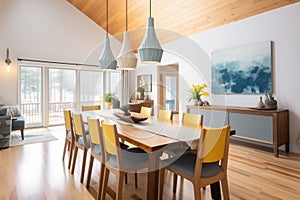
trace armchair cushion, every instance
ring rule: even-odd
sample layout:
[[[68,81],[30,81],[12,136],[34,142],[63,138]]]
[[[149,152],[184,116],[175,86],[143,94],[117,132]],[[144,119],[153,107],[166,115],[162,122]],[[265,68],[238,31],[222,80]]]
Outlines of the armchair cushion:
[[[23,130],[25,127],[25,120],[23,116],[19,116],[21,117],[14,117],[12,121],[12,130]]]

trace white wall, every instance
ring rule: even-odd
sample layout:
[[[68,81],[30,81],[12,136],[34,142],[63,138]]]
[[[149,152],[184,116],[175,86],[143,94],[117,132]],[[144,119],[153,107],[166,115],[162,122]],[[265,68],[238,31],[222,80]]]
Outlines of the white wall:
[[[179,49],[179,47],[184,50],[183,54],[164,57],[164,62],[179,62],[180,72],[183,79],[193,83],[202,82],[206,82],[210,86],[211,82],[210,65],[208,56],[215,50],[270,40],[274,42],[274,61],[273,76],[274,94],[278,102],[279,108],[286,108],[290,110],[290,150],[293,152],[300,152],[300,147],[296,147],[296,140],[300,132],[300,99],[298,83],[300,71],[300,13],[300,3],[297,3],[258,15],[226,25],[197,34],[190,37],[194,42],[194,45],[187,44],[187,39],[180,40],[163,46],[166,48],[171,48]],[[259,95],[211,95],[210,102],[215,105],[227,105],[255,107],[259,100]],[[180,97],[187,92],[188,87],[184,84],[180,89]],[[194,78],[198,68],[199,73],[198,78]],[[186,57],[190,62],[183,61],[182,57]],[[186,99],[182,99],[182,105],[186,104]],[[192,63],[196,66],[195,70],[190,63]],[[185,111],[185,106],[182,106],[182,110]],[[204,56],[206,51],[207,57]],[[186,56],[187,53],[192,55]],[[201,46],[205,51],[201,50]]]
[[[18,103],[18,98],[17,94],[18,88],[18,65],[17,58],[23,58],[49,60],[54,61],[71,62],[93,64],[97,64],[99,56],[101,55],[105,31],[83,14],[65,0],[1,0],[0,13],[0,102],[9,105],[13,105]],[[10,57],[12,61],[12,68],[10,72],[6,71],[4,60],[5,60],[6,48],[10,48]],[[113,40],[111,45],[117,56],[120,43]]]

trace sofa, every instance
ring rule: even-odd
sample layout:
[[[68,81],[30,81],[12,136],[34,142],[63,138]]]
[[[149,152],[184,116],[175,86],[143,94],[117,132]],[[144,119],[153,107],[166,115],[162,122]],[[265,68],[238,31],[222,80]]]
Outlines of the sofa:
[[[10,116],[11,118],[11,130],[20,130],[21,134],[22,140],[24,140],[24,135],[25,123],[25,119],[21,114],[16,106],[10,106],[0,105],[0,116]]]

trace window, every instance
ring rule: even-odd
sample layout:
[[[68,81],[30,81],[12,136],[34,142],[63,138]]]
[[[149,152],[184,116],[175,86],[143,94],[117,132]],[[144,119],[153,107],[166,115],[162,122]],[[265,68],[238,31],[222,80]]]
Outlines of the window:
[[[110,80],[110,87],[111,91],[110,92],[115,94],[116,97],[120,98],[120,72],[111,72],[110,75],[111,75]]]
[[[98,68],[92,69],[88,69],[91,71],[84,70],[74,67],[67,66],[61,67],[60,66],[50,67],[46,65],[34,66],[20,64],[20,83],[19,87],[20,95],[20,109],[26,120],[26,126],[29,127],[44,126],[60,124],[64,124],[63,111],[64,108],[69,108],[73,110],[80,110],[81,104],[101,104],[102,102],[104,88],[103,83],[103,72],[99,72]],[[118,96],[119,90],[118,84],[119,80],[119,73],[113,73],[112,81],[107,84],[113,84],[113,86],[108,85],[108,88],[113,88],[114,93]]]
[[[80,97],[81,105],[91,105],[98,104],[102,103],[103,89],[103,74],[102,72],[88,71],[81,71],[80,74]]]
[[[20,110],[22,114],[26,119],[26,123],[27,127],[34,126],[41,126],[42,124],[42,68],[38,67],[22,66],[20,68]]]
[[[50,125],[55,124],[60,124],[64,122],[63,113],[63,109],[67,108],[75,110],[76,108],[76,72],[75,70],[63,69],[49,69],[49,123]]]

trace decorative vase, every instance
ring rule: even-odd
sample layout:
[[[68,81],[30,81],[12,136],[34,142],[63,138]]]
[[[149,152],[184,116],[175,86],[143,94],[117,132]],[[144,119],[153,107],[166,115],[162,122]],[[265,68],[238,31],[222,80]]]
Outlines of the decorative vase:
[[[203,105],[203,101],[200,99],[196,100],[195,101],[195,105],[198,106],[202,106]]]
[[[274,98],[274,97],[269,98],[271,99],[266,99],[265,102],[265,108],[268,109],[277,109],[277,102]]]
[[[258,108],[264,108],[265,106],[265,105],[262,100],[262,97],[260,97],[260,99],[257,105]]]
[[[111,109],[113,104],[113,102],[106,102],[106,107],[107,109]]]

